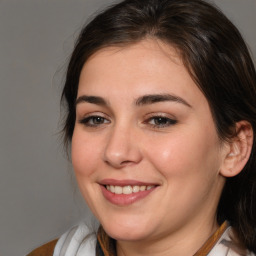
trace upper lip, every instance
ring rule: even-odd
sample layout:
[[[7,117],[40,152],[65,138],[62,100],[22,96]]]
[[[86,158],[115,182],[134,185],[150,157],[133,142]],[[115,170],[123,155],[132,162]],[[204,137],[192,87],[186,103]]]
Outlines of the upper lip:
[[[129,185],[136,186],[136,185],[141,186],[158,185],[158,184],[150,182],[142,182],[142,181],[126,179],[124,180],[108,179],[104,179],[99,182],[99,184],[106,186],[105,185],[123,186]]]

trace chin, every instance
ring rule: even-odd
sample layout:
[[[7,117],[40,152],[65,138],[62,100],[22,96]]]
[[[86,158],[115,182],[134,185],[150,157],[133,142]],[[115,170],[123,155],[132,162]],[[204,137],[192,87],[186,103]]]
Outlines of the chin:
[[[136,228],[134,225],[130,226],[123,226],[115,224],[116,225],[114,225],[110,223],[108,224],[103,226],[104,229],[109,236],[116,240],[123,241],[137,241],[145,239],[151,232],[144,227],[143,227],[136,225]]]
[[[106,231],[109,236],[114,239],[118,241],[139,241],[145,239],[145,234],[131,232],[123,231],[112,231],[108,232]]]

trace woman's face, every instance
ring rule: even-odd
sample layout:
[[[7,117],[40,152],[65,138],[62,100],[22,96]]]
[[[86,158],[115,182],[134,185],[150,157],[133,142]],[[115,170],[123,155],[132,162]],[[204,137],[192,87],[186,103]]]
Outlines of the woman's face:
[[[106,48],[97,52],[87,61],[82,70],[79,83],[76,110],[76,120],[72,142],[72,161],[79,186],[85,200],[108,234],[118,240],[136,241],[151,240],[172,235],[181,236],[188,232],[192,233],[204,226],[211,226],[216,225],[215,218],[216,209],[221,191],[225,181],[219,173],[224,160],[224,148],[217,135],[207,100],[192,80],[177,53],[173,48],[152,40],[145,41],[126,47]]]

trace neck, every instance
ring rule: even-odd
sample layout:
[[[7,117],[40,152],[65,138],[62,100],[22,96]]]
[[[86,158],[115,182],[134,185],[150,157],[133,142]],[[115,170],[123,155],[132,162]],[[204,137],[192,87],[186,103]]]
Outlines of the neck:
[[[183,230],[179,230],[179,231],[168,234],[162,234],[162,235],[149,240],[146,239],[142,241],[117,241],[116,247],[118,256],[137,256],[141,255],[154,256],[168,256],[172,255],[179,256],[189,256],[194,255],[213,233],[218,229],[218,225],[216,219],[210,223],[204,222],[199,222],[200,224],[190,226]]]

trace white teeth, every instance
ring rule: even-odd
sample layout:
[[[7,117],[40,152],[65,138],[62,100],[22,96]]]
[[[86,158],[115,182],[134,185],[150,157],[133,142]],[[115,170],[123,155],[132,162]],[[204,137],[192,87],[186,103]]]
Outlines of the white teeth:
[[[118,194],[122,194],[123,192],[123,188],[119,186],[115,186],[115,192],[113,193]]]
[[[146,186],[140,186],[140,191],[145,191],[146,190]]]
[[[133,186],[132,190],[134,194],[135,193],[140,191],[140,187],[138,186]]]
[[[123,189],[123,194],[131,194],[133,191],[132,187],[130,186],[124,186]]]
[[[109,191],[110,191],[115,194],[128,194],[137,193],[141,191],[149,190],[155,187],[154,185],[144,186],[139,186],[137,185],[133,186],[129,185],[121,187],[122,186],[106,185],[106,189]]]

